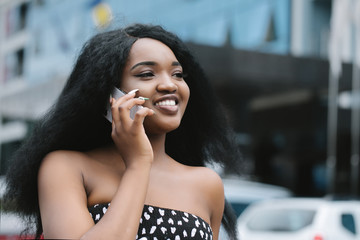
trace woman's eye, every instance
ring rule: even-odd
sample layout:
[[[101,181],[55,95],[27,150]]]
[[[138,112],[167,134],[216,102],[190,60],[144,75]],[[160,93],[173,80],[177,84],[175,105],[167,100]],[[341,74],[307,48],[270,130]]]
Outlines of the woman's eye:
[[[179,73],[174,73],[174,76],[177,78],[184,78],[184,74],[181,72],[177,72]]]
[[[151,72],[146,72],[144,73],[136,74],[135,77],[146,78],[152,77],[155,75]]]

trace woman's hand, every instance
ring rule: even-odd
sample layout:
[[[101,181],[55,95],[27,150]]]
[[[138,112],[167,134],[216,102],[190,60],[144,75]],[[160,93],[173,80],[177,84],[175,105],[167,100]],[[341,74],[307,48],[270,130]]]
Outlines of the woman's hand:
[[[153,110],[145,107],[136,112],[134,119],[130,119],[130,109],[136,105],[142,105],[145,100],[140,98],[134,98],[136,91],[132,91],[117,100],[113,98],[110,100],[112,115],[112,138],[119,152],[122,157],[127,168],[139,166],[136,164],[152,163],[153,159],[153,152],[152,147],[144,129],[143,122],[146,116],[150,116],[154,114]]]

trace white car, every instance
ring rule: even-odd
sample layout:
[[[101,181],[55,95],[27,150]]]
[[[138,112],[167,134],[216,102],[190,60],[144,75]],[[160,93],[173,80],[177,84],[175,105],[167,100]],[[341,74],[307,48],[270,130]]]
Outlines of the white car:
[[[238,231],[241,240],[330,240],[360,240],[360,201],[334,201],[323,199],[299,198],[290,198],[286,199],[271,199],[258,202],[251,205],[242,213],[238,219]]]
[[[239,178],[240,177],[223,177],[222,179],[224,186],[225,196],[227,200],[232,206],[234,210],[236,215],[239,216],[245,208],[254,202],[267,199],[278,198],[288,198],[294,195],[292,193],[289,189],[280,186],[251,181]]]
[[[224,189],[226,198],[228,202],[234,210],[237,217],[251,204],[257,201],[272,198],[288,198],[292,196],[292,192],[288,189],[283,187],[251,181],[232,176],[228,176],[222,178],[224,185]],[[229,239],[224,229],[222,227],[220,230],[220,235],[219,239],[224,240]]]

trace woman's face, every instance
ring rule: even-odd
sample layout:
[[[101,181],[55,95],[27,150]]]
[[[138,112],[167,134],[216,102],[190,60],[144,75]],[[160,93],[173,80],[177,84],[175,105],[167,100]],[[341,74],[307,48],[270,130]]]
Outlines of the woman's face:
[[[174,130],[179,126],[188,102],[190,93],[189,88],[183,78],[183,71],[182,67],[169,47],[157,40],[149,38],[141,38],[134,43],[130,51],[129,58],[123,72],[121,82],[121,90],[128,92],[134,89],[139,89],[136,95],[137,97],[142,96],[150,99],[145,101],[144,106],[154,110],[155,115],[145,118],[144,125],[148,134],[159,134],[168,132]]]

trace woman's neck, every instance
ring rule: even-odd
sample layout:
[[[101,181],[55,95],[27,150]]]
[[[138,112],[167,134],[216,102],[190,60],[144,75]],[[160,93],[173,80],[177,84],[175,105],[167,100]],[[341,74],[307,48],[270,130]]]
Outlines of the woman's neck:
[[[163,135],[154,135],[148,136],[153,149],[154,157],[154,162],[158,162],[165,159],[166,156],[167,158],[167,155],[165,151],[165,144],[166,134],[161,134]]]

